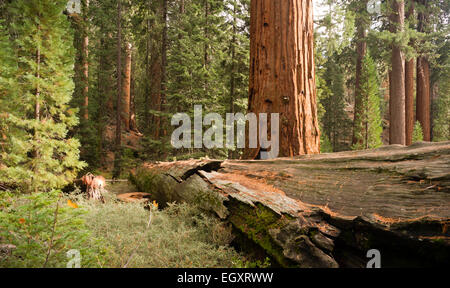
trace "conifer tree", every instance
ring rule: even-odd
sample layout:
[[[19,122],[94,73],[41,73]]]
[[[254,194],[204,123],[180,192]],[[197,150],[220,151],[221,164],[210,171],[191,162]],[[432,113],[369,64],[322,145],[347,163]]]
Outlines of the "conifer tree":
[[[424,138],[422,126],[420,122],[418,121],[417,120],[414,126],[412,138],[412,143],[414,143],[419,142],[424,140]]]
[[[6,93],[4,100],[9,103],[15,103],[16,107],[8,109],[6,122],[10,130],[6,134],[9,144],[2,156],[2,161],[7,168],[1,170],[1,181],[18,184],[28,191],[33,192],[62,187],[75,177],[79,169],[84,168],[84,163],[79,161],[79,143],[77,139],[68,137],[68,130],[78,123],[75,110],[69,108],[69,103],[74,86],[72,79],[74,59],[74,50],[72,46],[72,33],[67,19],[63,12],[67,3],[65,0],[17,0],[10,3],[10,11],[13,21],[12,26],[15,36],[13,47],[19,69],[13,74],[17,83],[15,87],[16,93]]]
[[[353,149],[363,149],[376,148],[382,146],[381,136],[382,132],[382,128],[380,108],[379,85],[377,77],[376,66],[372,58],[367,53],[363,60],[361,75],[360,92],[357,96],[362,98],[360,100],[364,108],[360,113],[359,117],[357,117],[358,121],[355,126],[355,136],[358,140],[356,144],[353,145]]]
[[[345,98],[344,89],[344,76],[341,68],[336,61],[336,55],[331,56],[325,64],[326,69],[324,78],[328,88],[329,86],[328,92],[322,101],[322,105],[324,106],[325,112],[323,116],[323,130],[331,144],[334,152],[340,151],[342,145],[340,144],[345,136],[348,126],[348,118],[344,111],[345,105],[344,96]]]

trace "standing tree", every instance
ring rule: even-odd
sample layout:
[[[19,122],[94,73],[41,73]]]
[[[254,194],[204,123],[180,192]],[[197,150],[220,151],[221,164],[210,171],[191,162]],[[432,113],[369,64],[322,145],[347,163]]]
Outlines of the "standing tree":
[[[83,116],[84,120],[89,120],[89,38],[88,34],[89,30],[89,23],[88,14],[89,4],[89,0],[83,0],[83,19],[82,24],[83,30],[82,28],[83,38],[82,43],[83,79],[83,96],[84,100],[83,105]]]
[[[355,23],[357,31],[356,36],[356,47],[357,59],[356,63],[355,94],[354,118],[353,125],[353,135],[352,144],[356,146],[358,140],[361,141],[362,139],[356,135],[357,126],[362,120],[358,118],[362,113],[365,109],[361,101],[364,97],[361,97],[361,75],[363,63],[363,60],[366,54],[367,48],[367,30],[369,25],[367,9],[367,0],[361,1],[356,1],[352,3],[356,6],[357,14]]]
[[[2,180],[23,186],[24,190],[32,192],[43,191],[62,187],[75,178],[78,170],[84,167],[84,163],[79,161],[79,140],[67,137],[68,129],[79,123],[75,112],[69,108],[69,103],[74,86],[72,79],[74,59],[73,38],[67,17],[62,13],[68,1],[62,0],[48,0],[32,1],[18,0],[12,2],[10,12],[14,19],[12,25],[15,35],[15,39],[13,47],[18,67],[14,76],[18,84],[14,89],[17,93],[6,93],[4,101],[15,104],[13,109],[9,109],[6,120],[8,127],[6,138],[9,144],[1,157],[6,168],[0,170]]]
[[[399,144],[406,145],[405,122],[405,60],[400,41],[398,39],[399,37],[394,37],[392,45],[391,59],[392,69],[390,76],[390,99],[389,103],[390,115],[390,144]],[[404,0],[390,0],[390,12],[389,16],[391,33],[399,35],[404,31]]]
[[[124,73],[123,85],[122,104],[122,108],[121,115],[122,119],[123,129],[128,130],[130,129],[130,115],[131,93],[131,82],[132,52],[132,44],[128,42],[126,45],[126,51]]]
[[[121,171],[121,159],[122,155],[121,138],[122,131],[121,126],[122,119],[121,115],[122,107],[121,109],[122,99],[121,95],[122,91],[122,73],[121,69],[122,65],[121,63],[122,51],[122,32],[121,21],[122,13],[121,0],[119,0],[117,6],[117,86],[116,109],[116,120],[115,143],[115,149],[114,166],[113,177],[116,178],[120,177]]]
[[[431,110],[430,101],[430,65],[427,57],[424,53],[417,58],[417,85],[416,92],[417,90],[416,103],[416,115],[417,121],[419,121],[421,125],[423,134],[423,141],[431,141],[431,121],[430,114]],[[428,21],[429,17],[427,9],[428,9],[428,0],[418,0],[417,2],[421,5],[418,15],[418,31],[424,33],[429,32]]]
[[[256,114],[263,113],[280,113],[280,145],[279,156],[292,156],[304,154],[320,153],[320,140],[319,125],[317,115],[313,33],[313,15],[312,0],[288,0],[282,1],[262,0],[251,0],[251,20],[250,77],[248,111]],[[260,149],[259,145],[257,149],[246,148],[243,157],[249,159],[257,159]]]
[[[412,145],[412,136],[414,125],[414,74],[415,64],[414,57],[410,57],[405,60],[405,129],[406,145]],[[409,0],[411,1],[407,1],[406,12],[405,17],[408,24],[408,30],[412,30],[414,21],[414,0]],[[409,45],[411,48],[413,45],[413,41],[411,38]]]
[[[353,145],[353,149],[363,149],[376,148],[382,145],[381,137],[382,131],[382,123],[380,109],[379,85],[377,77],[376,66],[372,58],[368,54],[363,58],[360,82],[361,81],[359,97],[361,97],[360,101],[365,109],[361,111],[357,118],[359,121],[355,125],[355,129],[354,134],[357,139],[356,144]]]

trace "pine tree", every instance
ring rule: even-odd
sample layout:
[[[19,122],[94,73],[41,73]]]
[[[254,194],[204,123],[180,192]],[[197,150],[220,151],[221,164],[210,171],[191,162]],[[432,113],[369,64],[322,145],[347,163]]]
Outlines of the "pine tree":
[[[17,81],[16,94],[6,94],[4,101],[18,105],[13,109],[7,109],[8,116],[6,120],[9,130],[6,136],[10,144],[2,155],[2,161],[7,168],[1,170],[1,181],[18,184],[28,191],[48,190],[61,187],[71,181],[85,164],[79,161],[79,143],[77,139],[68,137],[68,129],[75,126],[78,122],[75,110],[69,108],[69,103],[74,86],[72,79],[74,59],[74,50],[72,46],[72,34],[67,17],[62,13],[68,1],[41,0],[37,1],[19,0],[11,3],[10,12],[13,18],[12,28],[15,32],[15,36],[13,49],[19,69],[15,72],[14,77]]]
[[[437,142],[440,141],[450,141],[450,56],[447,55],[445,59],[444,66],[441,72],[441,78],[437,85],[438,97],[434,106],[436,107],[436,111],[433,123],[433,141]]]
[[[416,121],[415,125],[414,126],[412,138],[412,143],[414,143],[419,142],[424,140],[424,138],[422,126],[419,121]]]
[[[379,85],[377,77],[376,66],[372,58],[367,53],[363,60],[362,66],[360,91],[359,96],[364,108],[360,113],[361,113],[357,119],[359,119],[355,126],[355,137],[358,139],[357,144],[353,144],[353,150],[375,148],[382,146],[381,136],[382,132],[382,128],[380,108]]]
[[[321,101],[322,104],[325,110],[323,117],[323,134],[326,134],[329,141],[330,141],[333,151],[339,151],[343,150],[342,143],[346,136],[349,127],[348,118],[345,112],[344,74],[341,68],[336,61],[337,55],[335,54],[326,61],[325,65],[326,69],[324,78],[327,86],[328,87],[326,95]]]
[[[9,101],[17,96],[17,91],[15,88],[17,83],[15,80],[14,76],[17,72],[17,59],[14,55],[7,29],[7,27],[4,22],[0,19],[0,63],[2,63],[0,66],[0,181],[5,181],[8,177],[9,172],[6,165],[11,166],[15,166],[20,162],[20,157],[15,157],[20,151],[20,147],[15,147],[9,134],[14,133],[21,133],[21,131],[8,126],[8,118],[12,111],[17,111],[19,108],[16,101]],[[19,151],[13,151],[14,148],[19,148]]]

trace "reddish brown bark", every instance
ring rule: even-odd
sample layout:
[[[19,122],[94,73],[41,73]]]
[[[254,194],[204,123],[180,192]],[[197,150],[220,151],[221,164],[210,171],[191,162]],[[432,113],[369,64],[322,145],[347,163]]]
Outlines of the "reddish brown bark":
[[[414,125],[414,75],[415,63],[414,58],[410,58],[412,59],[406,60],[405,65],[405,129],[406,145],[412,145],[412,137]],[[407,12],[404,18],[408,19],[414,14],[414,10],[413,1],[409,1],[408,6]],[[413,45],[412,40],[409,45]]]
[[[280,113],[280,145],[279,156],[292,156],[304,154],[320,153],[320,139],[317,115],[313,37],[313,12],[311,0],[286,0],[282,1],[264,0],[251,0],[251,44],[249,102],[248,112],[257,114],[262,113]],[[246,148],[243,158],[253,159],[257,157],[260,149],[252,149]],[[270,135],[270,124],[268,127],[268,135]]]
[[[431,139],[430,102],[430,72],[429,63],[426,55],[422,55],[417,58],[417,86],[416,94],[417,92],[416,100],[416,116],[422,127],[424,141],[430,141]],[[426,32],[425,30],[428,20],[428,16],[426,11],[427,7],[427,0],[421,0],[417,1],[423,5],[424,5],[422,12],[418,13],[418,21],[419,19],[418,28],[418,32]]]
[[[404,145],[406,144],[405,123],[405,61],[403,53],[398,43],[392,43],[392,53],[391,55],[392,67],[390,91],[390,144],[399,144]],[[392,11],[390,15],[390,24],[391,32],[396,33],[403,31],[404,27],[404,0],[391,0],[391,7]]]
[[[406,145],[412,145],[412,137],[414,125],[414,76],[415,62],[413,58],[406,61],[405,66],[405,129]]]
[[[134,61],[132,62],[131,71],[131,78],[130,99],[130,111],[129,124],[130,130],[140,134],[136,121],[136,112],[135,99],[136,93],[135,95],[136,89],[136,80],[134,75],[136,67],[136,62]]]
[[[126,54],[124,72],[123,86],[122,101],[122,109],[121,114],[123,126],[125,130],[130,130],[130,113],[131,91],[131,73],[132,51],[132,47],[131,43],[126,43]]]
[[[430,74],[429,63],[426,57],[417,57],[417,87],[416,110],[416,116],[422,127],[424,141],[431,141],[430,108]]]

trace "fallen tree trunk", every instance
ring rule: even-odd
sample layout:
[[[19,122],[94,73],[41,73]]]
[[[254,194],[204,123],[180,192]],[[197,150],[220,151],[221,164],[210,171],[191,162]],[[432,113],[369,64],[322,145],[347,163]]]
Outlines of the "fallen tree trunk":
[[[450,265],[450,142],[439,143],[419,143],[406,148],[402,146],[389,146],[375,150],[316,155],[261,161],[237,161],[195,160],[166,163],[148,163],[133,171],[130,178],[139,189],[152,194],[152,198],[162,205],[173,201],[194,203],[228,221],[243,235],[260,247],[278,264],[284,267],[365,267],[369,260],[366,256],[370,249],[380,250],[383,267],[424,266]]]

